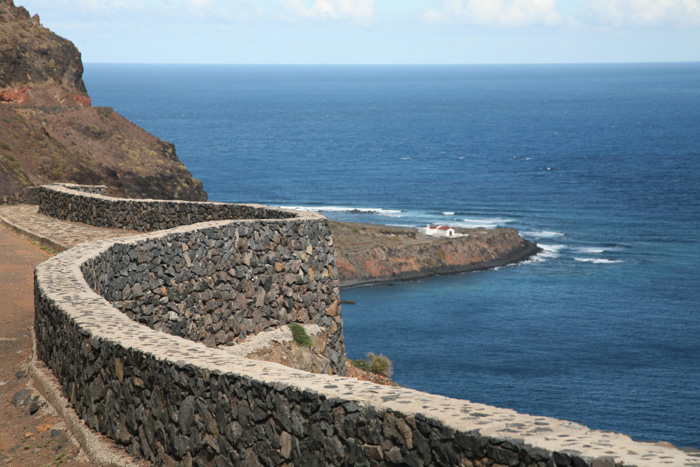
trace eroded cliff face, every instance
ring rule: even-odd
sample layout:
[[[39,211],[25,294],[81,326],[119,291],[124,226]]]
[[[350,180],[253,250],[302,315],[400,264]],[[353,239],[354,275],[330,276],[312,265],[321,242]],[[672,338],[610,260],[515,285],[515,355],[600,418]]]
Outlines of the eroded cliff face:
[[[201,182],[195,179],[178,159],[173,145],[159,139],[125,119],[110,108],[98,107],[29,107],[0,104],[0,195],[12,194],[26,186],[44,184],[56,181],[84,184],[105,184],[111,195],[123,197],[167,199],[207,200]]]
[[[22,7],[16,7],[12,0],[0,0],[0,196],[13,194],[27,186],[58,182],[107,185],[109,194],[116,196],[204,201],[208,198],[200,181],[195,179],[178,158],[173,145],[148,133],[109,108],[92,107],[82,78],[83,68],[80,53],[72,43],[41,26],[38,16],[33,17]]]
[[[540,251],[537,245],[520,237],[516,230],[507,228],[491,229],[464,229],[459,232],[465,235],[458,238],[435,238],[420,234],[414,229],[359,224],[331,223],[336,252],[336,264],[342,285],[411,279],[433,275],[472,271],[506,265],[524,260]]]
[[[24,7],[15,7],[12,0],[0,0],[0,102],[12,102],[28,105],[91,105],[82,79],[83,69],[80,53],[73,43],[58,36],[42,26],[38,15],[31,16]]]

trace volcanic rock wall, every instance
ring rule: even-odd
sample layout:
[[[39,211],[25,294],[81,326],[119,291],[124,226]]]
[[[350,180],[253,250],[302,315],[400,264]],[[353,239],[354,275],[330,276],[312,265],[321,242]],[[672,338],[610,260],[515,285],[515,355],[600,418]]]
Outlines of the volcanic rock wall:
[[[223,350],[202,344],[200,331],[218,339],[217,329],[207,327],[207,318],[221,311],[221,319],[234,321],[224,339],[256,331],[278,319],[341,323],[336,311],[315,304],[335,304],[339,297],[331,241],[325,218],[313,213],[297,213],[286,218],[207,221],[123,239],[114,239],[76,246],[38,266],[35,277],[35,322],[38,355],[56,375],[74,408],[89,426],[125,446],[127,451],[159,465],[460,465],[460,466],[699,466],[699,459],[669,446],[633,442],[628,436],[592,430],[571,422],[545,418],[396,387],[387,387],[331,375],[312,374],[273,363],[234,356]],[[212,290],[211,300],[245,300],[224,319],[226,308],[209,308],[203,295]],[[203,326],[191,335],[163,324],[163,319],[180,323],[183,316]],[[104,203],[106,197],[89,193],[70,193],[86,202]],[[235,316],[241,313],[252,319],[250,327]],[[335,331],[340,343],[334,349],[342,350],[342,326]],[[161,201],[151,201],[151,211],[159,213]],[[66,195],[67,187],[44,187]],[[224,299],[224,290],[238,290]]]

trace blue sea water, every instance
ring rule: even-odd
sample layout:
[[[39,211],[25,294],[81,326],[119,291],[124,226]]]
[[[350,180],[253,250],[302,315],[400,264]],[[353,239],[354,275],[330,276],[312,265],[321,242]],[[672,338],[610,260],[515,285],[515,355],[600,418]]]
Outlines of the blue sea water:
[[[370,352],[387,354],[394,362],[394,379],[402,385],[445,395],[575,421],[597,429],[620,431],[639,439],[700,447],[700,63],[680,64],[457,66],[278,66],[86,65],[85,82],[95,105],[110,106],[150,132],[176,144],[179,157],[204,186],[212,200],[316,208],[332,219],[414,226],[440,222],[455,226],[515,227],[545,250],[527,263],[489,271],[342,290],[342,298],[358,302],[343,307],[347,353],[356,358]]]

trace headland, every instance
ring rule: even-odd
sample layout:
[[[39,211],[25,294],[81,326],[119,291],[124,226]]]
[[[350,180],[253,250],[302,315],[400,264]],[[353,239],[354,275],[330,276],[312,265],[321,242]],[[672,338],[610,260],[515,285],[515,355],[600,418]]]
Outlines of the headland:
[[[536,244],[521,237],[515,229],[508,228],[486,229],[482,228],[468,229],[456,229],[457,237],[435,237],[426,235],[413,228],[366,224],[330,222],[336,251],[336,260],[341,286],[345,287],[366,284],[416,279],[436,275],[461,273],[504,266],[526,260],[541,251]]]
[[[116,196],[194,200],[200,201],[208,199],[200,181],[195,179],[178,158],[173,144],[159,139],[126,119],[111,108],[92,106],[83,78],[83,66],[80,53],[73,43],[42,26],[38,15],[31,15],[25,8],[15,6],[12,0],[1,0],[0,5],[0,196],[16,193],[29,186],[60,182],[106,185],[109,193]]]

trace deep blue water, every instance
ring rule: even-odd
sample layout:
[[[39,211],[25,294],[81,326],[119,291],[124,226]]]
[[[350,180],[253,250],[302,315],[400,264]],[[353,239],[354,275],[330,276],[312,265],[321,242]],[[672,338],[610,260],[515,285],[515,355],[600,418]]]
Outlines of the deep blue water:
[[[95,105],[108,105],[157,136],[175,143],[181,160],[203,184],[212,200],[321,208],[333,219],[415,226],[437,221],[455,226],[513,226],[546,250],[533,261],[496,270],[378,286],[343,289],[342,298],[358,302],[343,308],[347,352],[353,358],[371,352],[387,354],[394,362],[394,380],[405,386],[535,414],[574,420],[594,428],[624,432],[640,440],[663,440],[700,448],[700,64],[483,66],[197,66],[86,65],[85,82]],[[368,209],[364,214],[349,213],[352,208]]]

